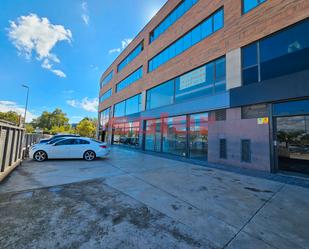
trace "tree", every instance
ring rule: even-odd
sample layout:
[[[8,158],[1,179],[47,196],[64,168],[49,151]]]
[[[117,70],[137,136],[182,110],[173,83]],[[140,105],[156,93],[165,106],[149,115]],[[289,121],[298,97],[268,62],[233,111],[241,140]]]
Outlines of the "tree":
[[[82,136],[89,137],[95,138],[96,128],[96,120],[87,118],[84,118],[84,119],[80,121],[76,128],[78,134]]]
[[[9,112],[0,112],[0,119],[7,120],[5,121],[11,122],[17,124],[21,123],[20,122],[20,116],[17,112],[11,111],[7,111]]]
[[[53,112],[49,113],[51,112],[44,111],[38,118],[33,121],[33,125],[36,127],[42,128],[42,129],[46,130],[51,130],[53,126],[54,127],[59,127],[68,125],[68,123],[69,119],[67,118],[66,113],[62,112],[62,110],[58,108],[56,108]]]
[[[34,128],[31,124],[27,124],[25,125],[26,133],[34,133],[35,129]]]

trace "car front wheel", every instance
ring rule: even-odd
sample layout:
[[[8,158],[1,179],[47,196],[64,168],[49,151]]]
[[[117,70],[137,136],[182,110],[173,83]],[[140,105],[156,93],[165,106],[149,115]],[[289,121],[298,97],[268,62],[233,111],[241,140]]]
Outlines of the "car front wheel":
[[[46,160],[47,159],[47,155],[45,151],[38,151],[36,152],[35,153],[33,157],[34,159],[35,160],[39,162],[42,162]]]
[[[86,151],[84,154],[84,159],[87,161],[93,161],[96,157],[96,155],[94,151]]]

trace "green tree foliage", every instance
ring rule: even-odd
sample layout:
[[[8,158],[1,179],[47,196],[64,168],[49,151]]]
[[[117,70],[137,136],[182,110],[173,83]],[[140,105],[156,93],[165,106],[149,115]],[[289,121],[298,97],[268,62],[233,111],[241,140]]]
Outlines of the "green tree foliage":
[[[69,125],[65,125],[63,126],[53,126],[50,131],[50,133],[54,135],[56,134],[63,133],[76,134],[76,130],[74,129]]]
[[[13,111],[9,111],[7,112],[0,112],[0,119],[5,120],[9,122],[16,123],[14,124],[19,124],[20,116],[19,114]]]
[[[45,130],[50,130],[54,127],[56,127],[67,126],[69,121],[69,120],[66,115],[62,110],[57,108],[53,112],[49,112],[45,111],[39,117],[33,121],[33,125],[36,127],[38,127]]]
[[[26,133],[34,133],[35,129],[34,128],[31,124],[27,124],[25,125]]]
[[[89,137],[90,137],[94,138],[95,136],[96,130],[97,120],[95,119],[84,118],[84,119],[80,121],[76,128],[77,133],[82,136]]]

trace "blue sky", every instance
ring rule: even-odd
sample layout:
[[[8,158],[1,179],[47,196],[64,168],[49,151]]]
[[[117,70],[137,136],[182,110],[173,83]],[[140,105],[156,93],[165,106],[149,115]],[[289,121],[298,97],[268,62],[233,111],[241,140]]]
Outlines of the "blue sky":
[[[41,114],[43,110],[51,111],[58,107],[68,114],[71,123],[77,122],[84,117],[97,117],[96,105],[98,100],[99,84],[99,78],[104,71],[113,61],[126,44],[138,33],[158,10],[162,7],[166,0],[67,0],[47,0],[43,1],[33,0],[1,0],[0,7],[0,111],[14,110],[22,113],[25,103],[26,91],[20,84],[27,84],[30,88],[28,121]]]

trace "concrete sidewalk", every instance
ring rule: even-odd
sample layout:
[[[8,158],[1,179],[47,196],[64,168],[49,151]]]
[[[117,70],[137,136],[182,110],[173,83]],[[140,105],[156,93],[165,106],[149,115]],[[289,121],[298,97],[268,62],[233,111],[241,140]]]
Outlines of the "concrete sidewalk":
[[[118,148],[113,148],[110,158],[89,163],[79,160],[58,160],[41,163],[27,161],[12,174],[0,187],[0,248],[230,248],[240,249],[275,248],[286,249],[295,248],[309,248],[309,189],[283,183],[190,164]]]

